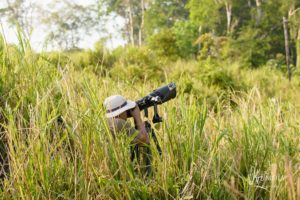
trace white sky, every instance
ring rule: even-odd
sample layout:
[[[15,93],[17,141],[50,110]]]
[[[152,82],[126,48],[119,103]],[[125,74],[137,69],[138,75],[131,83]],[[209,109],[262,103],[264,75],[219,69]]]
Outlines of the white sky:
[[[110,17],[112,18],[106,23],[105,28],[107,32],[111,35],[111,39],[107,40],[107,47],[111,49],[116,47],[120,45],[124,45],[125,41],[122,37],[120,32],[118,31],[123,24],[122,18],[114,18]],[[46,35],[46,31],[40,26],[35,26],[31,38],[31,47],[37,51],[48,50],[43,48],[44,46],[44,42]],[[16,29],[15,27],[10,27],[4,20],[0,18],[0,22],[3,28],[0,32],[5,36],[7,43],[16,43],[18,42],[17,38]],[[87,49],[88,48],[93,48],[96,41],[98,41],[102,37],[109,36],[105,33],[96,33],[96,32],[91,35],[87,35],[82,37],[82,41],[79,42],[79,47]],[[47,4],[52,2],[54,0],[28,0],[31,2],[37,3],[40,5],[46,6]],[[95,0],[72,0],[73,2],[84,5],[87,5],[93,2]],[[3,8],[7,2],[4,0],[0,0],[0,8]]]

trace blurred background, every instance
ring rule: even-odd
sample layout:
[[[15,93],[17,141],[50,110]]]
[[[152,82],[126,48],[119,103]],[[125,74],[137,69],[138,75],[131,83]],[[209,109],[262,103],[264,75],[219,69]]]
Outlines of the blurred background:
[[[287,21],[288,37],[292,67],[300,64],[300,23],[299,0],[245,0],[241,1],[235,0],[123,0],[64,0],[60,1],[52,0],[41,1],[33,0],[1,0],[0,9],[2,31],[8,43],[18,43],[18,30],[30,43],[32,48],[37,51],[63,50],[64,51],[90,49],[95,50],[100,45],[110,50],[126,45],[137,46],[146,46],[159,56],[174,59],[182,58],[187,59],[204,59],[209,58],[240,60],[245,64],[254,67],[269,63],[276,66],[283,64],[285,57],[285,49],[283,23],[283,16]]]

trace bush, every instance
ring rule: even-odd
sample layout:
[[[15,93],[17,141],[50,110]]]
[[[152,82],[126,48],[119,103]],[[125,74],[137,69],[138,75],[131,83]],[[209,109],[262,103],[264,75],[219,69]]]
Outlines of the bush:
[[[241,63],[245,63],[243,65],[252,67],[256,68],[260,66],[265,64],[267,60],[270,48],[271,48],[269,42],[267,38],[262,38],[260,33],[259,32],[247,27],[242,30],[237,40],[232,41],[232,47],[230,48],[235,49],[235,50],[236,57],[238,57]]]
[[[233,91],[246,91],[250,88],[249,87],[245,81],[243,76],[244,75],[240,73],[240,68],[234,64],[228,65],[221,62],[221,63],[212,62],[207,61],[200,62],[200,66],[199,71],[200,76],[199,78],[203,83],[205,85],[216,87],[223,92],[228,92],[228,90]]]
[[[94,62],[93,64],[90,54],[86,51],[75,51],[73,52],[69,52],[65,55],[68,57],[70,63],[72,63],[75,67],[75,69],[82,69],[88,66],[96,64]]]
[[[198,28],[194,23],[187,21],[180,21],[176,22],[172,29],[176,39],[176,44],[179,49],[179,55],[183,58],[188,58],[197,54],[198,47],[197,46],[195,43],[196,40],[198,35]]]
[[[55,66],[65,66],[69,61],[69,60],[65,53],[56,51],[52,51],[54,52],[50,52],[39,54],[39,56],[45,61],[46,61],[51,64]]]
[[[221,61],[226,59],[231,56],[230,55],[230,50],[228,47],[229,42],[229,38],[225,37],[217,37],[210,33],[207,33],[203,34],[199,37],[198,38],[195,43],[199,45],[200,49],[198,53],[198,59],[203,60],[210,58],[209,59],[213,58],[215,60],[219,60]]]
[[[173,60],[173,61],[179,58],[181,54],[180,49],[178,45],[176,40],[176,36],[172,30],[170,29],[162,29],[160,32],[152,36],[148,39],[147,43],[150,49],[161,59],[168,58],[166,59]]]
[[[58,66],[58,65],[63,67],[68,64],[69,64],[73,65],[75,69],[80,70],[86,68],[90,68],[93,72],[98,74],[103,72],[103,68],[105,71],[107,68],[111,68],[116,60],[115,59],[111,54],[109,50],[104,47],[102,42],[97,42],[95,45],[95,50],[90,50],[92,49],[86,50],[77,49],[73,50],[64,52],[59,52],[54,51],[52,52],[42,54],[44,55],[39,55],[42,57],[50,63],[55,65]]]
[[[151,50],[145,47],[138,47],[128,46],[129,47],[115,49],[112,54],[115,59],[117,60],[114,65],[110,72],[111,76],[118,77],[122,76],[125,77],[136,77],[140,79],[150,78],[154,78],[154,79],[162,77],[162,73],[161,64]]]
[[[90,64],[92,64],[95,66],[103,66],[107,68],[111,68],[116,60],[114,56],[112,56],[111,52],[105,47],[102,41],[100,41],[96,43],[94,48],[96,49],[94,51],[90,50],[88,51],[90,62]]]

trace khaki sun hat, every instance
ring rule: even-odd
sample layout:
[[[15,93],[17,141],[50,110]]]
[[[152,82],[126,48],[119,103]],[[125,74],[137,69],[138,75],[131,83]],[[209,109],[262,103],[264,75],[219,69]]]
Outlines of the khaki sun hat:
[[[112,95],[114,96],[107,97],[104,102],[104,105],[106,109],[106,117],[109,118],[115,117],[119,115],[125,111],[129,110],[135,107],[136,105],[136,103],[134,101],[126,100],[123,96],[119,95]]]

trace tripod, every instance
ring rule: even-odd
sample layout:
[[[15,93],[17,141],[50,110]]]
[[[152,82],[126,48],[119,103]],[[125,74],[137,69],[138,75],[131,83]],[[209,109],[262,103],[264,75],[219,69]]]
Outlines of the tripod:
[[[141,156],[143,156],[143,160],[145,161],[145,172],[146,176],[149,176],[151,174],[152,170],[152,153],[150,147],[148,146],[138,147],[140,146],[136,145],[132,147],[131,148],[131,161],[134,161],[135,157],[136,159],[138,164],[141,165]],[[151,126],[151,124],[147,121],[145,121],[145,124],[147,132],[150,138],[152,138],[156,147],[157,150],[160,156],[162,155],[162,151],[157,138],[154,130]],[[162,118],[159,116],[157,108],[157,105],[154,105],[154,115],[152,120],[153,124],[162,122]],[[144,110],[144,114],[148,119],[148,108],[145,108]],[[140,148],[144,148],[145,152],[142,152]]]

